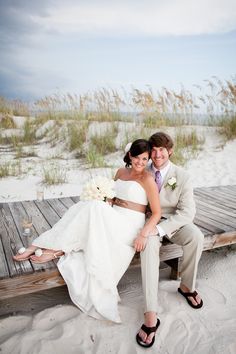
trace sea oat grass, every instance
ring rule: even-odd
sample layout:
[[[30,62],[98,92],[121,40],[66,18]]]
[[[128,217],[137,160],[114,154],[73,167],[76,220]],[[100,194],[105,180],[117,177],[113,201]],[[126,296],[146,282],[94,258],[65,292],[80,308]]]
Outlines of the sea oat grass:
[[[175,138],[174,152],[172,156],[171,157],[172,162],[176,163],[175,164],[184,166],[188,160],[193,159],[191,158],[196,158],[203,145],[205,141],[205,137],[199,137],[196,132],[197,131],[193,130],[190,132],[183,132],[178,129],[176,133]]]
[[[154,115],[149,115],[143,119],[144,128],[145,127],[149,129],[158,128],[164,126],[172,126],[176,125],[175,122],[167,117],[162,116],[157,114],[158,115],[152,114]]]
[[[30,110],[28,104],[20,100],[14,100],[10,102],[12,103],[11,104],[13,115],[17,116],[21,116],[28,117],[30,116]]]
[[[31,144],[35,142],[36,141],[36,137],[35,135],[36,129],[34,123],[29,120],[30,119],[26,119],[26,120],[23,127],[23,135],[22,142],[24,142],[26,144]]]
[[[190,147],[194,150],[196,150],[205,142],[205,138],[203,137],[200,138],[197,134],[195,130],[190,131],[192,132],[187,132],[177,131],[175,138],[175,145],[179,148],[183,148]]]
[[[10,172],[10,164],[8,163],[3,163],[5,164],[1,164],[0,167],[0,178],[2,178],[7,177],[11,175]]]
[[[91,145],[96,149],[99,154],[104,155],[115,152],[116,151],[116,147],[114,139],[114,137],[107,135],[100,135],[102,136],[95,134],[97,135],[92,136],[90,140],[90,145]]]
[[[115,140],[116,142],[116,137],[118,133],[118,128],[117,124],[113,123],[112,123],[110,127],[106,129],[105,133],[100,134],[96,134],[92,136],[91,136],[89,144],[96,149],[99,154],[104,155],[115,152],[117,150]]]
[[[0,113],[2,113],[4,115],[11,115],[13,114],[12,109],[10,106],[9,102],[5,97],[1,96],[0,97]]]
[[[63,169],[57,166],[46,166],[48,167],[43,167],[43,176],[42,183],[48,185],[54,185],[66,183],[67,181],[66,171]]]
[[[69,151],[79,150],[77,151],[80,153],[82,153],[82,149],[83,145],[86,141],[86,135],[88,127],[88,123],[83,123],[79,125],[77,125],[72,123],[68,125],[68,134],[67,139],[68,137]]]
[[[22,138],[21,137],[16,135],[11,135],[13,136],[9,136],[1,137],[0,140],[1,144],[8,145],[12,147],[14,149],[16,149],[19,145]]]
[[[4,116],[3,114],[1,118],[0,116],[0,128],[7,129],[13,129],[17,128],[15,123],[12,117],[8,114],[4,114]]]
[[[30,157],[36,157],[37,155],[35,151],[34,147],[32,147],[29,149],[25,150],[22,144],[18,144],[15,150],[15,157],[16,159]]]
[[[174,164],[178,165],[183,166],[185,165],[187,160],[185,155],[184,154],[183,148],[175,147],[174,153],[171,155],[170,159]]]
[[[90,147],[86,152],[85,156],[86,162],[89,166],[91,168],[100,168],[107,167],[107,165],[105,161],[104,156],[97,151],[94,147]]]
[[[236,115],[231,116],[227,117],[226,117],[222,119],[221,120],[219,124],[221,128],[220,132],[225,136],[227,140],[234,139],[236,138]]]
[[[12,176],[20,176],[22,173],[22,169],[21,162],[19,161],[15,162],[6,162],[2,164],[0,164],[0,178],[1,178]]]

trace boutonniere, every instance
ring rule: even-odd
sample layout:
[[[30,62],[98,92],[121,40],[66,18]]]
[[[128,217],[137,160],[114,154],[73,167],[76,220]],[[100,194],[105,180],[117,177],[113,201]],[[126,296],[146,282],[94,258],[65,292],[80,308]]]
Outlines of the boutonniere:
[[[169,187],[168,186],[173,190],[176,188],[177,184],[176,184],[177,182],[176,177],[172,177],[170,178],[169,178],[165,187]]]

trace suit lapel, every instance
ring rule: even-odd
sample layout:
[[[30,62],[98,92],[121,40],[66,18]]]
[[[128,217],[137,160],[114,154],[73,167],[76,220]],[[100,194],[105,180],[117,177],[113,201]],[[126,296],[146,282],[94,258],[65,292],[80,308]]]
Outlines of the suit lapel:
[[[173,177],[175,173],[174,165],[170,162],[170,167],[164,179],[160,193],[162,192],[162,191],[165,187],[169,178]]]

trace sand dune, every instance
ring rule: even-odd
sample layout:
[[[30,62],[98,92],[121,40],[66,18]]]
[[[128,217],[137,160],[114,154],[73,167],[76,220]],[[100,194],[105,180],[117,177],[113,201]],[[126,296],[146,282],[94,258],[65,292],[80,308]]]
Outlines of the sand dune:
[[[65,304],[41,310],[37,313],[7,317],[0,320],[0,347],[1,353],[8,354],[51,354],[55,353],[60,354],[70,353],[83,354],[130,354],[141,353],[178,354],[236,354],[236,281],[235,272],[236,266],[235,247],[228,247],[223,249],[203,253],[199,267],[197,287],[204,301],[204,307],[199,310],[193,310],[177,292],[178,282],[169,280],[169,270],[164,268],[161,272],[159,299],[159,311],[158,315],[161,321],[154,346],[150,350],[145,350],[136,345],[135,338],[136,333],[143,320],[143,314],[142,293],[139,267],[131,268],[126,272],[119,285],[119,290],[121,297],[120,311],[123,324],[116,324],[106,321],[100,321],[87,317],[69,301]],[[214,135],[209,134],[206,144],[197,159],[189,161],[186,167],[191,175],[195,187],[204,186],[236,184],[236,161],[235,157],[236,147],[236,139],[220,147]],[[35,187],[39,180],[29,183],[32,176],[24,180],[6,179],[0,180],[1,196],[1,201],[12,200],[20,200],[25,197],[35,199]],[[67,185],[67,189],[60,186],[67,195],[79,194],[80,185],[78,181]],[[52,193],[48,192],[49,197],[60,196],[60,190],[54,189]],[[21,193],[26,183],[28,194]],[[88,176],[81,176],[80,182]]]

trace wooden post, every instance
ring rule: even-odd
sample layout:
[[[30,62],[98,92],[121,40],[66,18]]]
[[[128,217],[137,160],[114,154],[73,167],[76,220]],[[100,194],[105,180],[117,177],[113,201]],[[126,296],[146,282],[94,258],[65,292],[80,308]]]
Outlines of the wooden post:
[[[180,258],[178,258],[180,257],[164,261],[167,265],[171,267],[170,279],[174,280],[178,280],[180,275],[179,272],[179,268]]]

